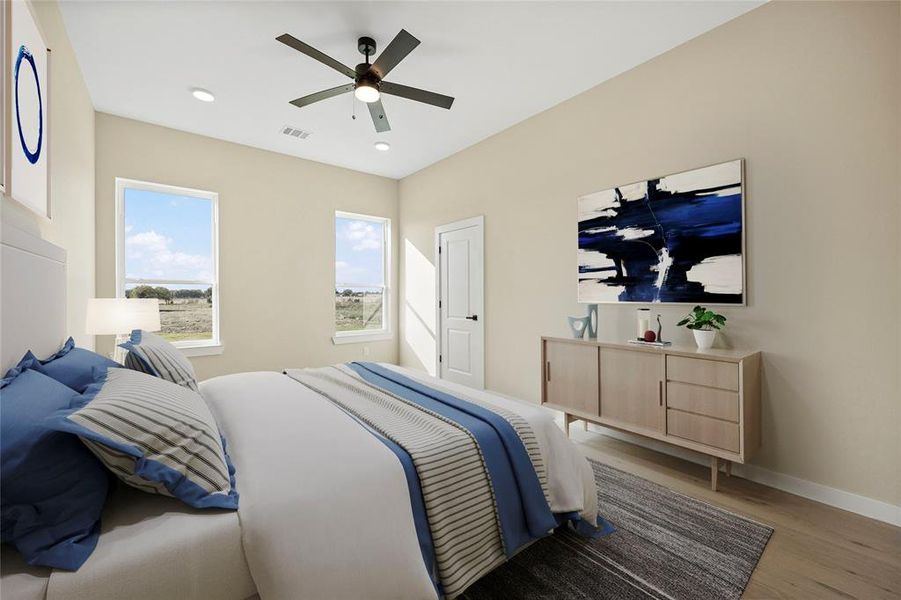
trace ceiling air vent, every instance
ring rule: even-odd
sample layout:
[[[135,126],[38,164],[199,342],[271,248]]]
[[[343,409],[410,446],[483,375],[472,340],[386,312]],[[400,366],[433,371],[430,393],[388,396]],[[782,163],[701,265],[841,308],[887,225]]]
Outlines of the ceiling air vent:
[[[281,133],[289,137],[300,139],[305,139],[309,137],[312,132],[296,128],[292,126],[288,125],[284,125],[281,129]]]

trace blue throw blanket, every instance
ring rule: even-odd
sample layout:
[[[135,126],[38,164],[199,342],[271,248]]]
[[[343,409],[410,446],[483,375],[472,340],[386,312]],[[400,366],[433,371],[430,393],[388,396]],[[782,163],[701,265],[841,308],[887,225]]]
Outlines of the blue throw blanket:
[[[350,365],[363,379],[385,390],[452,420],[467,430],[475,437],[487,465],[495,496],[507,556],[511,557],[522,545],[547,534],[558,525],[545,497],[532,464],[518,435],[505,419],[487,409],[436,390],[374,363],[355,362]]]
[[[546,491],[546,473],[538,444],[530,425],[518,415],[465,400],[374,363],[356,362],[344,366],[291,372],[292,377],[324,396],[349,414],[397,455],[406,476],[420,549],[439,596],[455,597],[474,581],[515,554],[520,548],[569,522],[578,533],[595,538],[613,530],[599,517],[599,528],[582,520],[578,513],[553,514]]]

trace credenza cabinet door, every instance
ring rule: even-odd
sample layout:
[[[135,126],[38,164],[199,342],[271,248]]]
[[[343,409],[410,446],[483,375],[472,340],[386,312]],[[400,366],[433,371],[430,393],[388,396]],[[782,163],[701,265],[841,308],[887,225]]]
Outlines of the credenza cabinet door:
[[[598,348],[594,346],[548,340],[545,343],[545,381],[546,391],[545,402],[593,415],[598,415],[598,373],[597,366]]]
[[[603,347],[600,350],[600,413],[602,418],[625,427],[642,429],[661,433],[665,431],[666,413],[663,400],[664,358],[662,354]]]

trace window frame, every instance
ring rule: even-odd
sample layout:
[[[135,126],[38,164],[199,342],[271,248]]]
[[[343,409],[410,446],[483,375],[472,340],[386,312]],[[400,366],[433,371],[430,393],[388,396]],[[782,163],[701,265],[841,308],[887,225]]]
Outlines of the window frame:
[[[217,192],[189,188],[125,178],[115,177],[116,207],[116,236],[115,251],[116,273],[116,298],[124,298],[126,284],[172,285],[200,285],[212,287],[212,337],[208,340],[182,340],[170,342],[188,356],[197,356],[221,354],[225,348],[220,335],[220,307],[219,254],[219,196]],[[211,201],[212,281],[161,279],[127,279],[125,271],[126,256],[125,243],[125,214],[124,197],[126,188],[205,199]]]
[[[348,282],[338,282],[336,269],[333,281],[333,295],[339,286],[349,288],[383,288],[382,325],[381,329],[344,331],[335,330],[331,341],[335,344],[361,343],[374,341],[389,340],[393,338],[391,314],[391,304],[392,290],[389,284],[392,276],[391,267],[393,247],[392,227],[391,218],[382,216],[336,210],[332,220],[334,231],[333,239],[337,244],[337,219],[342,218],[377,223],[383,225],[383,280],[381,285],[377,285]],[[333,329],[335,327],[336,313],[333,312]],[[333,267],[337,259],[337,254],[334,250]],[[335,307],[333,298],[333,311]]]

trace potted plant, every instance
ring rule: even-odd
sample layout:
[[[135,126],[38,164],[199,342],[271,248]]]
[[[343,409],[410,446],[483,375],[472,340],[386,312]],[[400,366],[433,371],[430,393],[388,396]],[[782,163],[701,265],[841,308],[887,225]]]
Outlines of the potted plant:
[[[724,327],[727,319],[723,316],[701,306],[695,306],[691,313],[677,323],[677,326],[684,326],[693,331],[696,343],[699,349],[704,350],[708,349],[712,347],[718,330]]]

